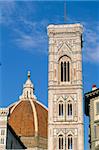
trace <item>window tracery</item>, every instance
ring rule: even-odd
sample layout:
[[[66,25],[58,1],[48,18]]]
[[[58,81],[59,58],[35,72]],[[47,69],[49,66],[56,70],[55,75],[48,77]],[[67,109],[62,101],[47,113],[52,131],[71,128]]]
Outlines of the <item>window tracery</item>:
[[[70,67],[71,67],[70,63],[71,61],[69,57],[68,56],[64,56],[60,58],[59,61],[59,78],[61,79],[58,79],[62,82],[70,82]]]
[[[74,137],[73,139],[73,134],[70,130],[67,134],[62,133],[62,130],[58,135],[57,137],[58,147],[57,149],[60,150],[66,149],[67,150],[73,150],[73,146],[74,148],[73,144],[74,142],[73,141]]]

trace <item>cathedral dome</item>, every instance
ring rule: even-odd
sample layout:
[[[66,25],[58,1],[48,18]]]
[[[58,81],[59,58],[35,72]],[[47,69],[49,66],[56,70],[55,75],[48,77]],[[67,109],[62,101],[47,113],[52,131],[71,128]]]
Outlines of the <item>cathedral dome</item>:
[[[21,102],[15,104],[10,110],[10,112],[9,123],[16,133],[17,135],[22,136],[28,137],[37,135],[43,137],[47,138],[47,119],[48,119],[47,117],[48,113],[46,109],[40,104],[37,101],[33,100],[29,101],[24,100],[20,101]]]
[[[47,140],[48,132],[47,134],[48,126],[48,111],[46,107],[44,106],[39,102],[37,100],[36,96],[34,94],[34,87],[30,79],[30,76],[28,76],[28,78],[24,86],[23,85],[23,90],[22,97],[21,95],[19,100],[20,101],[18,101],[9,107],[10,112],[8,120],[9,125],[11,126],[16,133],[16,134],[22,138],[31,137],[39,137],[46,138]],[[27,146],[27,143],[24,144]],[[30,144],[29,145],[30,147]]]

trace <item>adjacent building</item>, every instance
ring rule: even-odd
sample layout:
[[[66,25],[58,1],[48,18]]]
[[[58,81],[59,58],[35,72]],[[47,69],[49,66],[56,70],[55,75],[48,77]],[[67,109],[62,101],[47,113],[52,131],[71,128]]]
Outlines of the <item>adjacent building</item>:
[[[26,148],[23,143],[22,143],[20,139],[16,134],[14,130],[12,128],[8,123],[8,116],[9,112],[8,108],[4,108],[0,109],[0,150],[11,149],[26,149]]]
[[[89,116],[90,123],[89,128],[89,137],[90,149],[93,150],[99,150],[99,88],[95,88],[97,87],[94,85],[93,86],[92,91],[89,92],[85,94],[85,113],[88,117]]]

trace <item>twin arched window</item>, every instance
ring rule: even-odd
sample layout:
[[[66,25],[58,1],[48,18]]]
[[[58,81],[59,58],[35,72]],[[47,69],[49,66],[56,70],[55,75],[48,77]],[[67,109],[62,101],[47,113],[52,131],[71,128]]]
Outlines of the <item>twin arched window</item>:
[[[66,146],[68,150],[73,150],[73,138],[71,134],[70,134],[67,136],[67,142],[66,141],[61,133],[58,137],[59,144],[58,145],[59,145],[59,150],[63,150],[63,149],[66,149]],[[65,140],[65,141],[64,141]],[[67,143],[67,144],[66,144]]]
[[[67,111],[66,110],[67,114],[66,115],[68,119],[71,119],[73,115],[73,105],[71,101],[67,102],[67,109],[66,107]],[[66,106],[63,102],[59,102],[58,105],[58,113],[59,117],[65,116],[64,115],[64,107]]]
[[[60,81],[63,82],[69,82],[70,80],[70,58],[66,56],[63,56],[59,61],[60,68],[59,66],[60,70],[59,73],[60,71]]]

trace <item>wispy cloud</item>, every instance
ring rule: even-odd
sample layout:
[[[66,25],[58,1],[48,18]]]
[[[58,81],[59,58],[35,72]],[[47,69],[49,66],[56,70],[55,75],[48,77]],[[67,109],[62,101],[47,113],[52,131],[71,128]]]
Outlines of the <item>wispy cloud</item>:
[[[2,1],[4,0],[0,1],[0,24],[4,24],[8,25],[10,22],[11,24],[11,22],[10,18],[13,13],[15,9],[15,1]]]
[[[99,63],[99,45],[96,45],[98,46],[94,48],[96,49],[92,49],[91,52],[90,57],[94,62]]]
[[[18,3],[15,1],[7,1],[5,2],[0,2],[1,12],[0,23],[2,23],[7,26],[9,26],[10,30],[12,30],[14,34],[14,38],[11,39],[14,44],[22,50],[33,53],[36,51],[37,52],[43,53],[47,53],[48,48],[47,43],[47,33],[46,28],[49,23],[57,23],[57,25],[60,21],[60,16],[57,15],[53,17],[53,20],[49,20],[49,19],[43,17],[43,19],[35,19],[36,11],[35,3],[31,2]],[[74,22],[81,22],[84,26],[84,46],[83,50],[84,60],[87,61],[95,63],[99,63],[99,37],[98,39],[99,31],[99,21],[88,22],[86,21],[76,21],[76,19],[74,18],[70,18],[68,15],[67,20],[67,22],[73,23]]]
[[[99,24],[99,21],[95,21],[97,22],[93,22],[93,24],[85,23],[87,22],[83,23],[84,25],[84,45],[83,52],[84,60],[87,61],[94,63],[99,63],[99,37],[98,39],[99,31],[99,26],[98,28]]]
[[[46,27],[48,23],[48,20],[45,19],[37,21],[31,16],[34,16],[34,8],[33,2],[31,7],[31,2],[25,2],[23,6],[24,6],[22,9],[22,3],[18,3],[14,1],[9,1],[11,2],[5,2],[7,3],[2,2],[1,5],[1,16],[0,23],[4,25],[9,27],[12,31],[14,36],[11,40],[10,42],[13,42],[17,47],[21,47],[19,48],[28,52],[35,52],[36,49],[36,52],[47,53],[47,42]],[[19,4],[20,6],[20,7],[18,6]],[[10,8],[11,5],[11,10]]]
[[[18,37],[14,39],[15,44],[19,47],[23,49],[21,50],[24,50],[32,53],[36,52],[47,53],[47,38],[46,34],[42,33],[44,32],[39,31],[35,32],[37,31],[34,29],[35,31],[30,34],[24,33],[25,32],[16,31],[19,36]]]

